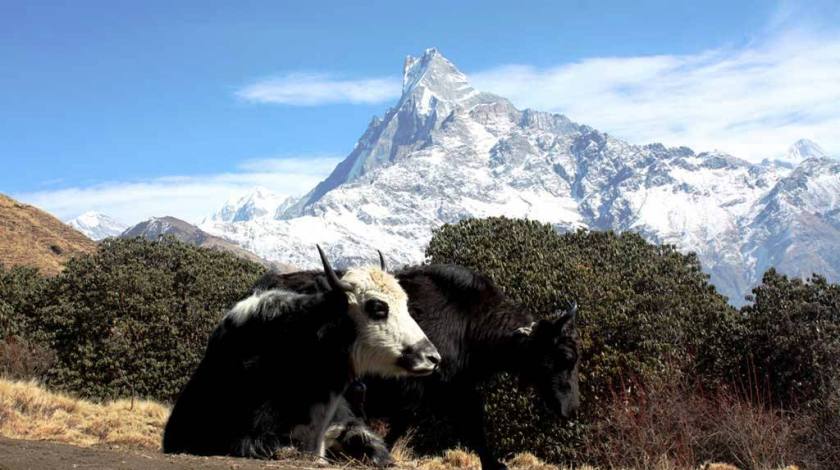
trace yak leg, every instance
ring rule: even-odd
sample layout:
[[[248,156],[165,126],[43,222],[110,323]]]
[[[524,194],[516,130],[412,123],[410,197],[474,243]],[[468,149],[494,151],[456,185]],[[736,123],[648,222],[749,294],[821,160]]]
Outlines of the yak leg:
[[[305,424],[298,425],[292,428],[291,433],[292,440],[300,451],[312,454],[322,459],[326,457],[326,432],[332,420],[339,403],[340,395],[330,394],[329,399],[324,403],[317,403],[310,406],[310,421]]]
[[[450,400],[447,412],[452,421],[455,425],[463,445],[479,454],[483,470],[504,470],[508,467],[498,459],[493,449],[488,445],[486,437],[486,422],[483,399],[473,386],[461,386],[456,388],[456,399]]]
[[[328,455],[335,459],[350,458],[379,467],[385,467],[393,465],[394,461],[381,437],[369,429],[363,420],[355,415],[349,404],[342,397],[326,434],[326,445]]]
[[[388,431],[385,437],[385,442],[389,449],[391,449],[399,438],[406,434],[407,431],[410,426],[410,420],[404,417],[394,417],[388,420]]]

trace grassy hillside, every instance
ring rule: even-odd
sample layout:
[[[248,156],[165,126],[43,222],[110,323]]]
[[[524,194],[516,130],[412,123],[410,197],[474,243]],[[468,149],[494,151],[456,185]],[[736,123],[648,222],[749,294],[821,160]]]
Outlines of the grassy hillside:
[[[54,275],[61,271],[63,265],[70,257],[95,251],[96,243],[51,215],[30,205],[21,203],[0,193],[0,263],[7,266],[32,266],[40,270],[43,274]]]

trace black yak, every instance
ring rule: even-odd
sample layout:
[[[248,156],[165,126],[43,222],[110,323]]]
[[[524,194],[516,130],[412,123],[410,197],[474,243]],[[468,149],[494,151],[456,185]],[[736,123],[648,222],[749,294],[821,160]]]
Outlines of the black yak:
[[[551,314],[537,321],[523,308],[510,300],[485,276],[463,267],[451,265],[429,265],[404,269],[395,275],[408,296],[410,313],[441,353],[442,359],[438,372],[428,377],[412,379],[388,379],[366,378],[367,396],[364,409],[369,418],[385,418],[389,424],[389,432],[385,439],[389,446],[414,423],[419,410],[446,418],[454,424],[463,444],[478,453],[484,469],[505,468],[486,441],[484,403],[477,390],[478,383],[495,374],[504,371],[518,376],[522,382],[533,386],[546,404],[561,418],[569,418],[576,412],[579,403],[578,380],[578,354],[579,342],[575,319],[576,306]],[[321,273],[310,271],[285,275],[267,274],[257,284],[264,286],[280,286],[299,292],[319,292],[327,287]],[[340,449],[351,448],[334,439],[329,445]],[[342,422],[333,422],[334,430],[342,426]],[[374,444],[368,453],[376,451]]]
[[[393,276],[375,267],[350,269],[339,280],[319,246],[326,288],[319,292],[303,294],[281,289],[259,289],[250,297],[237,303],[224,317],[210,338],[204,357],[177,400],[164,432],[163,447],[164,452],[269,458],[280,448],[291,445],[302,451],[323,457],[325,434],[346,387],[356,375],[392,376],[427,375],[435,370],[440,359],[437,351],[408,313],[407,296]]]

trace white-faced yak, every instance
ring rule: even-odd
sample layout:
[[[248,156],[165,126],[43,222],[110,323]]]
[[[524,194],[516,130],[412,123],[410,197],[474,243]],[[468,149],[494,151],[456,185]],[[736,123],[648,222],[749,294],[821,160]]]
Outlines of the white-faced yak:
[[[339,280],[319,246],[326,288],[318,292],[304,294],[282,289],[257,289],[251,297],[237,303],[224,317],[210,338],[204,357],[178,398],[165,428],[163,446],[164,452],[270,458],[279,448],[291,445],[304,452],[325,456],[324,438],[341,396],[350,381],[358,375],[391,377],[429,375],[436,369],[441,356],[409,314],[406,295],[393,276],[376,267],[349,269]]]
[[[364,379],[367,390],[364,411],[368,418],[383,418],[389,422],[389,432],[385,439],[388,447],[424,414],[432,414],[453,422],[462,444],[479,453],[483,469],[505,468],[486,440],[484,403],[477,390],[478,383],[503,370],[518,376],[522,382],[533,386],[546,404],[561,418],[570,418],[578,407],[578,332],[575,325],[576,307],[553,313],[538,321],[522,307],[511,301],[485,276],[463,267],[450,265],[430,265],[407,268],[394,274],[409,297],[409,311],[441,353],[442,359],[438,372],[428,377],[403,380]],[[326,289],[326,284],[322,274],[311,271],[284,275],[268,274],[257,285],[280,286],[299,292],[317,292]],[[340,437],[328,445],[346,453],[359,447],[342,443]],[[355,450],[357,457],[375,452],[381,441],[366,450]],[[337,418],[331,428],[331,436],[337,434],[344,424]],[[343,420],[358,428],[358,424],[345,415]]]

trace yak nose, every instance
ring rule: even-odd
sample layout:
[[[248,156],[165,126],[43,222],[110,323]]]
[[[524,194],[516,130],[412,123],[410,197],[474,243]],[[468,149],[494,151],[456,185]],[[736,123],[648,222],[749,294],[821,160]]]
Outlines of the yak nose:
[[[439,353],[432,343],[427,339],[416,344],[405,348],[397,362],[404,369],[411,375],[429,375],[435,371],[441,361],[441,357]]]
[[[437,368],[441,361],[441,356],[437,349],[430,340],[426,339],[426,340],[422,342],[419,348],[422,354],[423,359],[429,364],[430,364],[433,369]]]
[[[432,353],[427,353],[425,357],[426,360],[431,363],[436,367],[439,366],[441,360],[441,356],[440,355],[437,351],[433,351]]]

